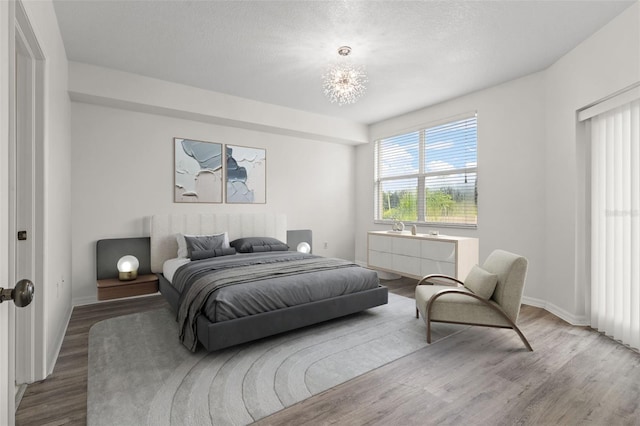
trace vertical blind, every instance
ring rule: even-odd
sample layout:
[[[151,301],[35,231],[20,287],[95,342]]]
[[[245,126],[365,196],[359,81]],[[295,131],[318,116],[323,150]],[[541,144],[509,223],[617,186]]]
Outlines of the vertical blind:
[[[591,326],[596,329],[634,348],[640,348],[640,99],[591,118],[591,177]]]
[[[404,134],[378,140],[375,145],[375,181],[374,190],[376,202],[376,220],[396,219],[405,221],[463,225],[477,225],[477,120],[475,115]]]

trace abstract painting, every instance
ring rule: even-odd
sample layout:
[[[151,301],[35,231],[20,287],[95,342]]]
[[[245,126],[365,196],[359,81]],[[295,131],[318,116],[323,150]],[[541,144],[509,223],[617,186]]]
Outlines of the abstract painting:
[[[226,145],[226,203],[266,203],[266,149],[252,148],[233,145]]]
[[[222,144],[178,138],[174,138],[175,154],[174,202],[203,203],[221,203],[223,186],[222,157]]]

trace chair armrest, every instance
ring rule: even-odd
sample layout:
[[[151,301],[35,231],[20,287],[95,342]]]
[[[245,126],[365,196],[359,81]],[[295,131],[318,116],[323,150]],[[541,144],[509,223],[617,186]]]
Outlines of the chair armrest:
[[[490,302],[490,301],[479,296],[472,292],[466,291],[459,289],[444,289],[432,295],[430,299],[427,302],[426,310],[427,314],[427,318],[430,320],[432,304],[440,297],[447,294],[457,294],[467,296],[478,300],[502,316],[513,328],[517,328],[515,324],[502,308],[498,305]]]
[[[499,305],[492,303],[488,300],[481,297],[473,293],[458,289],[444,289],[433,294],[427,303],[425,319],[427,324],[427,342],[431,344],[431,330],[430,326],[431,322],[431,313],[434,302],[440,297],[447,294],[457,294],[467,296],[478,300],[504,318],[513,330],[515,330],[528,350],[533,351],[531,346],[521,331],[514,322]]]
[[[432,285],[433,283],[428,282],[429,279],[436,278],[453,281],[454,282],[456,286],[463,286],[464,284],[463,282],[453,277],[447,275],[437,274],[431,274],[422,278],[417,284],[418,285]]]

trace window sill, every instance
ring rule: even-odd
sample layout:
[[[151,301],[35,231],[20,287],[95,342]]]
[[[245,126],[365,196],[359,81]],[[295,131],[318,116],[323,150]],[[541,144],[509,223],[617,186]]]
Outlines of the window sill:
[[[418,227],[443,228],[462,229],[469,229],[474,230],[478,228],[477,224],[456,224],[450,223],[428,222],[404,222],[400,221],[404,224],[405,228],[415,225]],[[394,220],[374,220],[374,224],[393,226]]]

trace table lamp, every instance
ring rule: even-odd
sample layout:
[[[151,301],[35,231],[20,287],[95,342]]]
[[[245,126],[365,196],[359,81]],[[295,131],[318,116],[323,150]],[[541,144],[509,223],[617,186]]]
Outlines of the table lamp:
[[[309,243],[305,242],[300,242],[297,246],[296,251],[302,253],[310,253],[311,249]]]
[[[131,255],[125,255],[118,260],[117,264],[117,268],[119,272],[119,280],[124,281],[133,280],[137,278],[137,274],[139,265],[139,261],[135,256]]]

